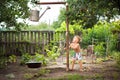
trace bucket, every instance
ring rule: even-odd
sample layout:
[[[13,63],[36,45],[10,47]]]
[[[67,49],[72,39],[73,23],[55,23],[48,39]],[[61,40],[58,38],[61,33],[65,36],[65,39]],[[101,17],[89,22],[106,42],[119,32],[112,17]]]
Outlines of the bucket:
[[[30,20],[33,21],[38,22],[39,20],[39,11],[37,10],[31,10],[30,15]]]

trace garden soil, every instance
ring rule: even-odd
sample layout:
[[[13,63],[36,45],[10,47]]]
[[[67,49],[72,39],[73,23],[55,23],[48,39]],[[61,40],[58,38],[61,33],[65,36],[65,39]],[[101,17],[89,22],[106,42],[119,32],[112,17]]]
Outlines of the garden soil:
[[[44,66],[40,68],[28,68],[26,65],[22,66],[20,64],[18,59],[16,63],[14,63],[8,64],[5,68],[0,70],[0,80],[37,80],[39,78],[57,78],[65,76],[65,75],[78,74],[82,76],[84,76],[89,77],[85,80],[97,80],[92,78],[100,77],[104,78],[101,80],[120,80],[120,69],[117,68],[116,65],[115,61],[111,60],[109,60],[104,62],[98,63],[100,64],[96,63],[98,64],[94,63],[90,63],[92,62],[90,60],[86,60],[86,61],[83,65],[83,67],[84,71],[82,72],[79,71],[79,64],[76,63],[73,71],[66,71],[66,62],[65,64],[66,58],[63,56],[59,57],[56,61],[57,62],[52,62],[46,66]],[[40,76],[37,76],[38,71],[43,68],[47,68],[45,69],[50,70],[50,72]],[[27,79],[30,77],[33,76],[33,78],[31,79]],[[71,65],[70,66],[71,68]]]

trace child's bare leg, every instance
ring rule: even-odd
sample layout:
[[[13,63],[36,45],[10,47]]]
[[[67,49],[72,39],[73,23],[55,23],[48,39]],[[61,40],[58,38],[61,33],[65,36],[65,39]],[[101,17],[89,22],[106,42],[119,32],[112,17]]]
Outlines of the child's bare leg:
[[[82,61],[80,59],[79,63],[80,67],[80,71],[82,71]]]
[[[72,61],[72,65],[71,70],[75,69],[74,68],[74,65],[76,60],[73,59]]]

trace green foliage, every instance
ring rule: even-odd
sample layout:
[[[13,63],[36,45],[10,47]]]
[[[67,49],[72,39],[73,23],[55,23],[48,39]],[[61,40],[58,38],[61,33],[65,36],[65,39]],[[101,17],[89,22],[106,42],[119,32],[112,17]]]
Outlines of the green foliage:
[[[113,52],[113,57],[116,61],[119,68],[120,68],[120,52]]]
[[[111,29],[112,32],[115,33],[120,32],[120,20],[112,22],[112,26],[113,26]]]
[[[46,74],[51,72],[49,71],[51,70],[48,70],[43,68],[39,70],[37,74],[37,76],[41,76]]]
[[[89,38],[87,38],[92,40],[92,38],[98,39],[100,41],[105,41],[105,38],[109,37],[111,35],[110,28],[110,26],[111,28],[110,23],[104,22],[99,22],[91,29],[92,28],[88,28],[88,29],[83,31],[84,35],[88,35]]]
[[[49,25],[45,22],[41,22],[40,24],[36,25],[32,25],[26,28],[26,30],[55,30],[50,26],[52,25]]]
[[[111,33],[110,38],[108,41],[108,50],[111,52],[115,50],[117,50],[116,46],[117,47],[116,45],[118,44],[117,38],[118,40],[118,36],[113,34],[112,35]]]
[[[47,56],[43,55],[45,54],[40,54],[40,52],[41,52],[39,47],[37,45],[36,50],[37,50],[34,55],[29,54],[31,53],[26,53],[22,54],[20,62],[21,65],[27,64],[25,63],[30,62],[40,62],[44,65],[46,65],[47,64],[49,60],[55,60],[60,54],[60,49],[56,46],[51,45],[51,49],[50,46],[45,48],[47,53]],[[10,61],[9,59],[10,63],[12,60],[14,63],[14,59],[15,59],[17,58],[13,55],[11,56],[10,57]]]
[[[59,28],[61,24],[59,21],[54,21],[51,26],[52,27],[55,29]]]
[[[67,75],[62,77],[54,78],[50,78],[44,79],[40,78],[39,80],[85,80],[84,76],[82,76],[78,74],[69,74],[71,75]]]
[[[93,27],[93,25],[97,23],[100,19],[102,16],[102,20],[103,19],[107,21],[109,21],[109,20],[114,18],[115,16],[120,14],[120,12],[119,14],[120,9],[118,5],[120,5],[120,2],[117,0],[111,0],[113,1],[107,0],[108,1],[102,0],[93,0],[95,1],[89,0],[67,0],[67,1],[69,5],[69,12],[66,14],[69,16],[69,20],[71,23],[72,24],[76,23],[76,22],[83,25],[84,28],[89,28]]]
[[[54,23],[50,26],[53,27],[55,29],[59,28],[60,26],[63,22],[64,21],[66,20],[65,9],[66,8],[62,8],[60,11],[60,15],[58,16],[58,20],[53,22]]]
[[[97,45],[94,47],[94,50],[97,56],[104,56],[105,54],[105,49],[103,45],[105,44],[103,43],[101,43]]]
[[[34,78],[35,77],[39,77],[44,75],[50,72],[51,71],[46,69],[42,68],[38,70],[37,73],[33,74],[34,73],[25,73],[23,76],[25,79],[30,80]]]
[[[0,57],[0,68],[5,68],[7,64],[7,57],[1,56]]]
[[[28,80],[34,77],[35,76],[30,73],[25,73],[23,76],[24,78]]]
[[[42,54],[40,54],[36,52],[34,56],[31,57],[33,58],[28,61],[31,62],[40,62],[44,65],[46,65],[48,61],[48,59],[46,59],[46,57]]]
[[[23,65],[27,63],[25,62],[27,62],[33,57],[28,53],[24,53],[23,55],[22,53],[20,64]]]
[[[9,56],[8,62],[13,63],[15,63],[17,60],[17,56],[13,55]]]
[[[82,31],[82,29],[81,25],[80,25],[76,23],[77,24],[71,25],[69,25],[69,30],[71,34],[73,34],[77,31]],[[63,21],[60,27],[61,28],[57,28],[56,31],[66,31],[66,25],[65,20],[64,23]]]
[[[118,80],[119,78],[119,73],[115,72],[113,74],[113,78],[114,80]]]
[[[60,11],[60,16],[59,14],[58,19],[59,23],[61,23],[66,20],[66,11],[65,13],[66,9],[65,8],[61,8]]]
[[[95,41],[93,43],[96,44],[100,42],[104,42],[109,41],[110,43],[114,43],[111,41],[114,41],[115,43],[116,38],[117,37],[113,35],[111,31],[112,25],[113,27],[112,23],[102,22],[101,21],[99,22],[92,28],[84,29],[83,32],[83,36],[82,34],[83,38],[81,39],[83,39],[82,43],[86,45],[92,44],[92,40]]]
[[[76,74],[72,75],[68,75],[64,78],[67,80],[84,80],[84,77],[79,75],[80,74]]]
[[[31,55],[28,53],[26,53],[21,56],[21,60],[20,64],[23,65],[27,63],[28,62],[40,62],[44,65],[46,65],[48,61],[44,55],[42,54],[40,54],[36,52],[35,55]]]
[[[14,27],[18,28],[21,26],[19,25],[23,23],[17,23],[17,19],[20,18],[24,19],[28,18],[29,14],[29,10],[27,9],[29,9],[27,5],[27,4],[29,0],[4,0],[0,1],[0,6],[1,4],[0,11],[0,23],[3,22],[7,23],[5,24],[7,27],[11,27],[16,26]]]
[[[47,48],[46,49],[47,55],[50,60],[55,60],[59,57],[60,53],[60,48],[59,50],[58,46],[53,46],[51,49]]]

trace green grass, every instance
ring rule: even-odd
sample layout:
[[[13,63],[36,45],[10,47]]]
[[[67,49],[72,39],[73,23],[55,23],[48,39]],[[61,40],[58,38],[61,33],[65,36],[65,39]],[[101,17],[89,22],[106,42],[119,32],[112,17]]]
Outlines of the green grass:
[[[75,75],[70,74],[72,75],[67,75],[62,77],[56,78],[52,78],[42,79],[40,78],[36,80],[85,80],[85,78],[84,77],[79,75],[80,74],[73,74]]]
[[[118,80],[119,78],[119,73],[115,72],[111,73],[113,74],[113,78],[114,80]]]
[[[54,78],[39,78],[36,80],[86,80],[86,79],[90,80],[88,79],[93,80],[93,79],[96,80],[104,80],[104,78],[102,74],[98,74],[89,76],[85,75],[87,76],[82,76],[79,74],[70,74],[62,77]]]

